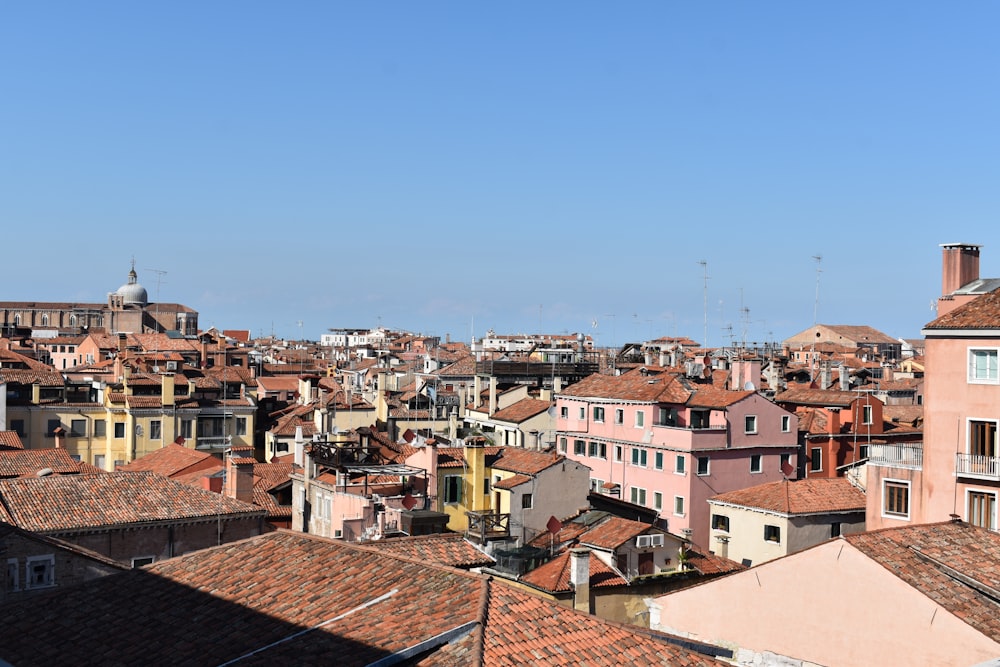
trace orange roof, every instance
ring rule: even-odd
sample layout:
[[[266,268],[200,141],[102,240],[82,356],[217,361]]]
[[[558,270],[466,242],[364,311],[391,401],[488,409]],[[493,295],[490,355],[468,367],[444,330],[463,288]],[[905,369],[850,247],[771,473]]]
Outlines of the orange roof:
[[[817,514],[835,512],[864,512],[866,507],[866,495],[845,478],[810,478],[794,481],[784,480],[755,486],[714,496],[709,501],[764,510],[788,515]]]
[[[546,563],[528,572],[521,577],[521,581],[551,593],[562,593],[572,591],[571,576],[572,553],[567,550]],[[588,553],[589,567],[589,582],[591,587],[608,587],[629,585],[627,580],[618,572],[603,562],[592,553]]]

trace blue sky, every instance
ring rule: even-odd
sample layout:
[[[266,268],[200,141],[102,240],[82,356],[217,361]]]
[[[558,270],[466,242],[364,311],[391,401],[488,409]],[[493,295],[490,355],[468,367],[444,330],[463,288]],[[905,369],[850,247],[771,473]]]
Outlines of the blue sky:
[[[998,3],[598,2],[226,2],[114,3],[98,1],[0,4],[0,220],[3,224],[2,300],[100,301],[124,282],[132,260],[152,300],[185,304],[199,311],[201,325],[316,339],[330,327],[388,326],[464,340],[492,328],[501,333],[588,332],[602,345],[666,335],[684,335],[711,345],[787,337],[813,324],[868,324],[897,337],[917,337],[940,290],[940,243],[982,243],[982,275],[1000,276],[996,221],[1000,210],[1000,51],[995,38]]]

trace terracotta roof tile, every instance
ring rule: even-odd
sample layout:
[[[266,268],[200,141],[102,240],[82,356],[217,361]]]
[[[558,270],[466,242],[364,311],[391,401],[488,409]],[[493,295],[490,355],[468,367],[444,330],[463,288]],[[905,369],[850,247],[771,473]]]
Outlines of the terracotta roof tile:
[[[208,491],[188,486],[152,472],[119,472],[100,475],[74,475],[0,480],[0,496],[15,524],[27,530],[42,532],[52,532],[156,521],[251,514],[260,511],[254,506]]]
[[[927,324],[923,327],[928,330],[943,329],[993,329],[1000,328],[1000,288],[991,292],[982,295],[960,306]]]
[[[548,562],[532,570],[521,577],[521,581],[550,593],[563,593],[572,591],[571,576],[572,553],[566,550]],[[618,572],[606,564],[593,554],[588,553],[590,587],[603,588],[628,585],[627,580]]]
[[[866,507],[866,496],[847,479],[841,478],[810,478],[794,481],[784,480],[755,486],[714,496],[711,501],[769,511],[787,515],[818,514],[834,512],[864,512]]]
[[[493,483],[493,487],[496,488],[508,490],[512,489],[522,484],[532,481],[532,477],[521,474],[516,474],[509,478],[503,479]]]
[[[501,410],[496,411],[491,418],[497,421],[502,421],[517,424],[543,413],[551,407],[552,403],[549,401],[530,398],[525,398]]]
[[[535,475],[563,461],[566,458],[556,453],[541,452],[515,447],[506,447],[501,450],[501,456],[493,463],[492,467],[501,470],[528,475]]]
[[[443,533],[433,535],[390,538],[367,543],[369,546],[387,553],[412,558],[420,561],[460,568],[486,567],[495,563],[494,559],[480,550],[458,533]]]
[[[0,448],[13,449],[24,449],[23,444],[20,437],[16,431],[0,431]]]
[[[579,539],[581,544],[594,546],[605,549],[615,549],[631,539],[650,530],[651,526],[643,523],[613,516],[581,535]]]
[[[58,475],[80,474],[81,470],[79,463],[73,459],[67,450],[62,448],[51,448],[32,450],[19,449],[11,450],[0,450],[0,477],[6,478],[36,476],[37,471],[48,469]]]

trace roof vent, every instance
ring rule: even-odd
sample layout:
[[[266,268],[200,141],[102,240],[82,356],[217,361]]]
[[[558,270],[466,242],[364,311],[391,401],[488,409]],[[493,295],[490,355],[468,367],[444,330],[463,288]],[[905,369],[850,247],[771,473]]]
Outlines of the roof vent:
[[[44,477],[51,476],[54,472],[52,468],[47,467],[39,470],[35,473],[37,477]]]

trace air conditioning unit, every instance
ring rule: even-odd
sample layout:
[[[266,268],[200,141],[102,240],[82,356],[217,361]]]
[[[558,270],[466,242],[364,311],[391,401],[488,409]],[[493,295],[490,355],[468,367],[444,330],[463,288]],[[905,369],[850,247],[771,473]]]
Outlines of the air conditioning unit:
[[[166,364],[166,369],[169,371],[176,371],[177,369],[177,362],[175,361],[167,361]]]
[[[640,548],[644,548],[650,546],[652,536],[648,535],[641,535],[636,537],[636,546]]]
[[[659,547],[664,545],[664,534],[654,534],[649,536],[650,540],[650,546],[655,547]]]

